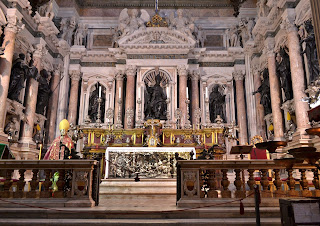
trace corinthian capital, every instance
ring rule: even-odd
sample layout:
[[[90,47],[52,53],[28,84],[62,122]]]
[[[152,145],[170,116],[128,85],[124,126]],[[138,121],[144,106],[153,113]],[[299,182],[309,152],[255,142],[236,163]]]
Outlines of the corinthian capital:
[[[119,70],[118,70],[115,76],[115,79],[118,81],[122,81],[123,79],[123,71]]]
[[[265,50],[264,50],[269,57],[274,57],[275,53],[274,49],[275,47],[275,42],[274,38],[267,38],[265,42]]]
[[[47,45],[43,43],[40,43],[35,45],[35,49],[33,55],[34,58],[41,58],[48,53],[48,51],[45,46]]]
[[[71,80],[75,81],[79,81],[81,77],[81,72],[77,70],[72,70],[70,71],[69,72],[69,73]]]
[[[283,13],[282,18],[281,29],[285,29],[288,33],[291,32],[297,32],[297,28],[295,24],[295,10],[293,9],[285,9],[287,10]]]
[[[7,11],[7,25],[5,29],[5,33],[6,32],[18,33],[20,30],[24,29],[25,25],[21,23],[22,18],[18,16],[18,10],[14,8],[9,8]]]
[[[130,65],[128,65],[126,69],[126,75],[129,76],[135,76],[136,72],[136,66]]]
[[[198,81],[200,78],[200,71],[198,70],[194,70],[190,76],[191,80],[193,80]]]
[[[179,76],[187,76],[188,74],[188,70],[187,70],[185,65],[179,65],[177,69],[178,69]]]
[[[243,70],[236,70],[232,73],[234,80],[238,81],[236,80],[243,80],[245,78],[245,74]]]

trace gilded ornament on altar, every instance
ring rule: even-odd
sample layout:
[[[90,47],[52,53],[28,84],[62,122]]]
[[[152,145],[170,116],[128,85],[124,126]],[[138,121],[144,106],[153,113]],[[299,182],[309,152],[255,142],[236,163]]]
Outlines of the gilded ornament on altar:
[[[151,21],[147,22],[146,26],[149,27],[168,27],[168,23],[164,20],[163,19],[159,14],[155,14],[152,18]]]

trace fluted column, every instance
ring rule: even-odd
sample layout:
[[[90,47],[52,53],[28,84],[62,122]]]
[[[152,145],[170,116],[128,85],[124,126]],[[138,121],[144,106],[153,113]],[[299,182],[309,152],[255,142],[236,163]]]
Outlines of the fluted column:
[[[236,95],[237,113],[237,117],[239,129],[239,139],[240,145],[244,145],[249,142],[248,141],[247,129],[246,110],[245,98],[244,87],[244,79],[245,75],[242,70],[238,70],[233,72],[233,77],[236,83]]]
[[[132,66],[128,66],[126,73],[127,77],[126,93],[125,114],[125,121],[124,128],[127,129],[133,129],[134,127],[134,115],[135,95],[135,83],[136,67]]]
[[[75,125],[78,123],[76,121],[77,119],[78,100],[79,84],[79,83],[81,76],[81,72],[79,71],[71,71],[69,72],[71,81],[70,94],[69,100],[68,115],[68,119],[69,123]]]
[[[119,118],[118,116],[119,112],[119,108],[123,109],[122,108],[123,98],[123,72],[119,71],[116,76],[116,86],[115,101],[114,118],[114,124],[118,124]],[[120,117],[120,124],[122,124],[122,117]],[[121,103],[119,103],[119,100],[121,100]]]
[[[0,56],[0,74],[1,78],[0,83],[1,88],[0,97],[0,133],[4,133],[4,128],[6,113],[6,104],[9,86],[12,63],[14,51],[16,35],[21,28],[18,26],[19,22],[17,15],[18,11],[14,8],[7,9],[7,21],[8,23],[4,30],[4,39],[2,47],[5,47],[4,54]]]
[[[180,109],[182,113],[181,120],[181,124],[182,128],[184,128],[186,120],[187,120],[187,111],[186,98],[186,94],[187,80],[188,72],[185,66],[183,65],[178,68],[179,78],[179,109]]]
[[[196,128],[197,120],[196,114],[197,109],[199,109],[199,76],[200,78],[199,73],[198,71],[194,71],[191,77],[192,85],[192,104],[191,102],[192,108],[192,123]]]
[[[33,143],[33,129],[35,121],[35,114],[37,102],[38,87],[39,83],[35,79],[31,78],[30,77],[28,84],[26,88],[27,95],[26,100],[26,104],[25,112],[26,120],[24,123],[24,128],[22,132],[22,136],[21,141],[23,143]],[[43,56],[47,53],[44,42],[36,45],[36,49],[34,53],[33,54],[34,65],[37,69],[39,74],[42,69],[42,60]]]
[[[265,141],[266,139],[266,132],[264,116],[265,114],[263,105],[260,103],[261,99],[261,95],[259,92],[255,94],[256,109],[257,115],[257,131],[258,135],[262,136]],[[259,71],[255,64],[252,67],[252,71],[254,78],[254,90],[258,90],[258,89],[261,85],[261,80]]]
[[[269,76],[270,88],[271,104],[273,121],[274,131],[274,140],[283,140],[284,138],[284,130],[283,115],[281,109],[281,95],[280,82],[278,77],[276,73],[276,62],[274,50],[274,40],[269,38],[266,42],[267,49],[268,65]]]
[[[297,132],[300,132],[300,135],[306,135],[305,129],[310,128],[308,114],[309,106],[307,102],[302,101],[302,99],[306,98],[305,87],[305,83],[303,63],[297,29],[294,23],[294,11],[288,10],[286,16],[283,21],[282,26],[286,29],[288,42],[289,55],[291,71],[293,94],[294,99],[295,111],[297,123]]]
[[[57,116],[58,105],[59,93],[60,83],[61,73],[62,69],[60,65],[55,65],[53,73],[53,76],[51,80],[52,81],[51,85],[51,89],[52,93],[49,102],[48,110],[49,122],[47,123],[48,127],[48,144],[50,145],[55,138],[55,132]]]

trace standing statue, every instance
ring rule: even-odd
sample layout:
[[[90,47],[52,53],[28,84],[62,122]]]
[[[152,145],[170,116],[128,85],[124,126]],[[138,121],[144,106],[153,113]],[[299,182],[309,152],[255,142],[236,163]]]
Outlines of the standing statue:
[[[74,41],[74,45],[80,45],[78,46],[86,45],[86,38],[88,29],[84,23],[79,23],[78,27],[75,33]]]
[[[302,54],[306,54],[307,59],[308,63],[308,67],[310,76],[310,82],[313,82],[319,78],[319,72],[320,72],[319,68],[319,64],[317,51],[315,39],[314,29],[311,20],[309,20],[305,22],[305,29],[306,33],[307,33],[305,38],[301,40],[301,44],[303,43],[307,44],[305,46],[304,52],[303,50]]]
[[[265,115],[271,114],[272,112],[271,105],[270,88],[269,77],[269,73],[267,68],[265,68],[263,72],[263,80],[261,85],[258,89],[257,91],[253,92],[253,95],[257,94],[255,93],[260,93],[261,95],[260,104],[262,104],[264,108]]]
[[[209,97],[209,102],[210,118],[211,122],[215,122],[216,119],[220,117],[223,121],[226,121],[225,114],[225,95],[222,94],[219,89],[220,89],[220,85],[215,85],[212,89],[212,91]]]
[[[268,13],[268,6],[265,4],[267,4],[267,0],[260,0],[260,2],[258,4],[258,15],[259,19],[261,17],[266,17]]]
[[[162,79],[159,73],[160,72],[156,70],[156,74],[155,81],[156,79],[156,84],[152,87],[149,86],[145,80],[145,84],[146,89],[145,96],[145,101],[144,110],[145,118],[148,119],[155,119],[166,120],[166,116],[167,106],[166,101],[167,97],[163,89],[160,85]]]
[[[188,18],[183,16],[183,10],[181,9],[176,10],[177,16],[175,19],[174,12],[171,13],[169,19],[170,23],[169,28],[171,29],[175,29],[192,37],[193,37],[192,33],[195,28],[195,26],[192,18],[189,15],[189,20]]]
[[[288,100],[294,99],[293,98],[292,82],[291,77],[290,62],[289,57],[285,50],[286,49],[281,48],[278,54],[277,53],[276,62],[277,74],[280,79],[281,88],[282,88],[285,95],[285,98],[284,102]]]
[[[9,85],[8,96],[9,99],[14,100],[18,102],[21,102],[19,98],[21,91],[25,86],[25,81],[27,78],[28,71],[29,67],[27,65],[25,61],[25,54],[21,53],[14,63],[11,72],[10,81]]]
[[[201,26],[199,26],[198,29],[196,36],[197,43],[197,47],[200,48],[204,48],[205,41],[206,39],[206,34],[204,30],[203,30]]]
[[[99,105],[98,101],[99,97],[99,86],[101,86],[98,82],[95,86],[95,90],[92,91],[89,98],[89,105],[88,114],[91,120],[91,122],[96,122],[97,118]],[[105,107],[105,96],[104,92],[105,92],[103,87],[101,87],[102,89],[102,93],[101,97],[102,101],[100,107],[101,122],[104,123]]]
[[[39,114],[45,115],[48,106],[50,93],[51,92],[49,83],[50,81],[50,77],[48,73],[45,69],[44,69],[40,71],[40,76],[38,80],[39,84],[37,102],[36,109],[36,113]]]
[[[230,47],[240,47],[240,38],[238,26],[236,26],[228,30],[229,35],[229,39],[230,43],[229,42]]]

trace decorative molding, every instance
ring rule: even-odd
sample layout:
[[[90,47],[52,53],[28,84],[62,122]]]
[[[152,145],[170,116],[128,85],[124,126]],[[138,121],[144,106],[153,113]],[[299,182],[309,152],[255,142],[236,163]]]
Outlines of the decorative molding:
[[[186,54],[128,54],[127,57],[127,59],[187,59],[188,57],[188,55]]]

